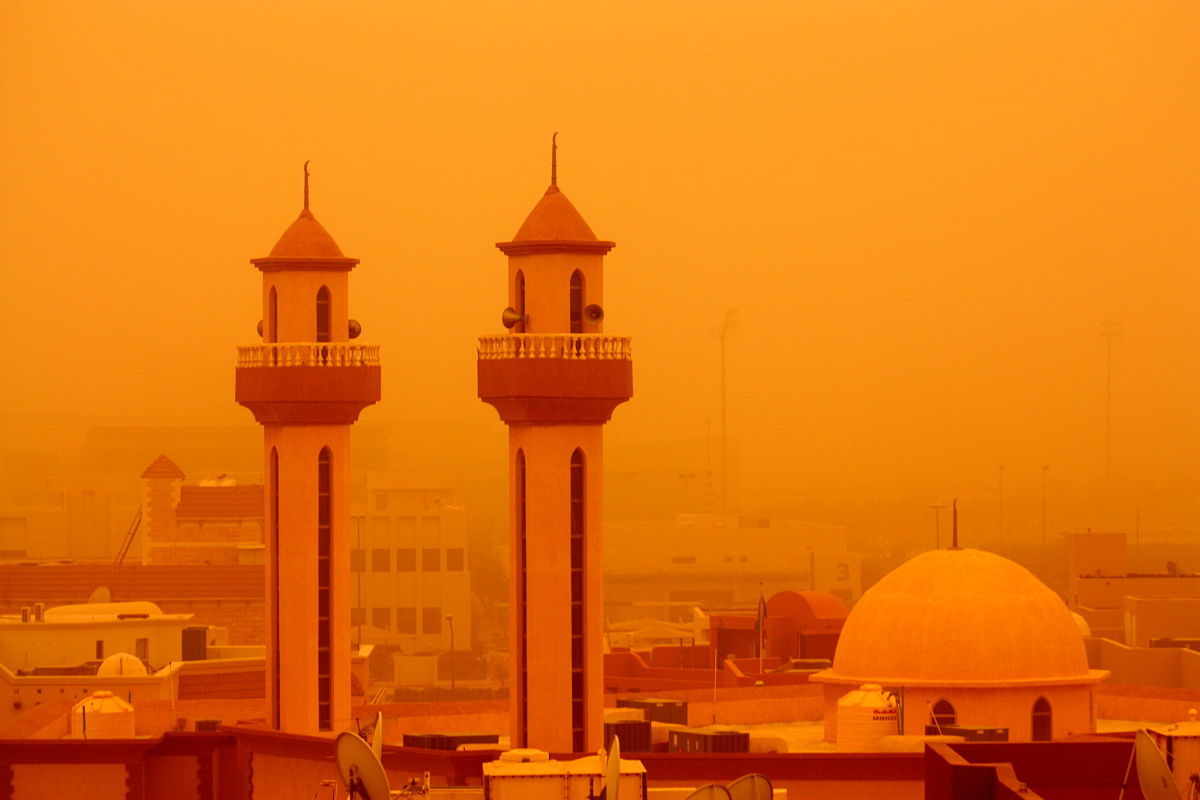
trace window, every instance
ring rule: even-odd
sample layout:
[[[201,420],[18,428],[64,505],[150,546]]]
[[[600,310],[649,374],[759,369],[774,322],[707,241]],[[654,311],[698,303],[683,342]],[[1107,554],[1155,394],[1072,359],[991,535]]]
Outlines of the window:
[[[317,674],[317,720],[319,730],[330,730],[332,725],[332,698],[331,587],[332,471],[332,454],[327,446],[319,451],[317,491],[318,504],[317,527],[317,567],[316,582],[318,631],[316,660]]]
[[[278,306],[277,293],[276,288],[272,286],[269,294],[268,311],[267,337],[266,341],[270,343],[276,343],[278,338],[277,332]]]
[[[372,626],[386,630],[391,630],[391,608],[372,608]]]
[[[525,315],[525,278],[522,271],[518,270],[515,277],[515,309],[521,317]],[[514,333],[525,333],[525,322],[518,322],[514,327]]]
[[[440,607],[425,607],[422,611],[422,633],[427,635],[432,634],[440,634],[442,626],[442,615]]]
[[[931,722],[932,726],[938,729],[956,725],[956,712],[954,706],[947,700],[943,698],[939,700],[933,705],[931,713]]]
[[[103,640],[95,640],[95,659],[104,659],[104,644]]]
[[[586,744],[585,731],[586,692],[585,687],[585,565],[586,526],[585,509],[585,470],[584,455],[581,449],[577,449],[572,453],[570,465],[570,571],[571,679],[572,683],[571,706],[573,752],[584,752]]]
[[[366,621],[365,609],[361,607],[352,607],[350,615],[350,624],[352,627],[356,627],[364,625]]]
[[[416,552],[415,548],[402,548],[396,550],[396,571],[401,572],[408,572],[415,571],[416,567]]]
[[[572,273],[570,281],[570,333],[583,333],[583,308],[584,282],[582,273],[578,269]]]
[[[402,634],[417,635],[417,629],[416,608],[410,607],[396,608],[396,631]]]
[[[441,568],[440,550],[436,548],[425,548],[422,552],[422,567],[423,571],[439,571]]]
[[[137,638],[135,641],[135,656],[142,661],[149,661],[149,638]]]
[[[453,571],[458,572],[464,570],[464,552],[463,548],[448,548],[446,552],[446,567],[447,571]]]
[[[390,549],[384,548],[377,548],[372,550],[372,572],[386,572],[390,571]]]
[[[359,548],[355,548],[350,550],[350,568],[352,573],[360,573],[365,571],[365,549]]]
[[[1048,741],[1052,739],[1052,709],[1045,697],[1039,697],[1034,704],[1032,710],[1031,741]]]
[[[316,304],[316,342],[331,342],[330,335],[331,326],[330,319],[330,290],[323,285],[317,293]]]

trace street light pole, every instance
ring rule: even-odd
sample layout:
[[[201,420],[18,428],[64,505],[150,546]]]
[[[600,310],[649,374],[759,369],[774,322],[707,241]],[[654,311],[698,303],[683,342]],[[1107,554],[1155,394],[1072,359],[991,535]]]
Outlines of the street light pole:
[[[450,674],[451,690],[454,691],[455,687],[455,653],[454,638],[453,615],[448,613],[445,617],[449,625],[450,639]]]
[[[737,311],[733,309],[728,309],[719,334],[720,344],[720,426],[721,448],[721,506],[720,511],[723,515],[728,513],[728,464],[727,441],[727,392],[726,369],[726,341],[736,326],[737,320]]]
[[[1046,506],[1046,482],[1049,465],[1043,465],[1042,470],[1042,486],[1041,523],[1042,543],[1043,549],[1046,544],[1046,531],[1047,527]]]
[[[937,503],[932,503],[928,506],[935,511],[935,548],[940,550],[940,510],[946,507],[945,504]]]

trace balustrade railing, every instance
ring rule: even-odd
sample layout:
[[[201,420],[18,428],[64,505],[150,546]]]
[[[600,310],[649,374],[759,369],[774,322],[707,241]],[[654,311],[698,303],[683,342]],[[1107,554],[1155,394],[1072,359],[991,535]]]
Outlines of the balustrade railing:
[[[595,359],[629,360],[632,356],[629,337],[611,336],[600,334],[500,334],[479,337],[478,358],[482,360],[493,360],[527,358]]]
[[[355,366],[379,366],[380,345],[348,343],[264,343],[255,345],[238,347],[238,367],[279,367],[302,366],[332,367]]]

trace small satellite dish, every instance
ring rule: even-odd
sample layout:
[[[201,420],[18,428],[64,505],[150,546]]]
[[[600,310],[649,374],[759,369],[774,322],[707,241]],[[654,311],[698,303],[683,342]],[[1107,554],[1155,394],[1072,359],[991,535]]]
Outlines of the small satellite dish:
[[[732,800],[770,800],[773,795],[773,786],[770,780],[764,775],[757,773],[752,773],[743,776],[728,784],[727,788]]]
[[[696,789],[685,797],[684,800],[731,800],[731,796],[729,790],[724,786],[716,784],[707,784]]]
[[[261,318],[258,322],[256,327],[257,333],[260,337],[263,336],[264,330],[264,323]]]
[[[618,800],[620,776],[620,750],[619,737],[614,735],[605,765],[603,782],[597,800]]]
[[[591,323],[598,323],[604,319],[604,312],[602,307],[596,304],[588,304],[583,310],[584,317]]]
[[[1181,794],[1175,782],[1170,770],[1156,744],[1144,730],[1139,730],[1135,737],[1134,751],[1137,768],[1138,782],[1142,793],[1146,800],[1182,800]]]
[[[386,773],[379,758],[370,745],[357,735],[350,732],[341,732],[335,741],[335,754],[338,771],[343,783],[346,787],[350,800],[389,800],[390,789]]]
[[[372,750],[376,757],[381,761],[382,757],[383,733],[382,712],[377,712],[376,718],[372,734]]]
[[[513,328],[516,324],[526,322],[528,318],[526,314],[522,314],[510,307],[506,307],[502,313],[501,321],[504,327],[509,329]]]
[[[362,327],[358,320],[350,319],[348,322],[348,337],[351,339],[356,339],[361,335]]]
[[[106,604],[112,602],[110,590],[105,586],[100,586],[93,591],[89,597],[87,602],[90,604]]]

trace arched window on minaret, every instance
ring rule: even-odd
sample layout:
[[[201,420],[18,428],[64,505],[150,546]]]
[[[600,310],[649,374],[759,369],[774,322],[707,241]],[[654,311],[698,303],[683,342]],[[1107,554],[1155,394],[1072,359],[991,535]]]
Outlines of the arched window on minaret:
[[[316,342],[330,342],[331,324],[330,320],[331,310],[330,290],[323,285],[317,293],[316,304]]]
[[[269,293],[268,310],[267,339],[267,343],[276,343],[278,340],[278,300],[276,287],[272,286]]]
[[[956,725],[956,711],[953,705],[947,699],[943,698],[937,701],[933,706],[931,712],[931,725],[939,731],[943,728]]]
[[[522,270],[517,270],[514,281],[514,307],[518,314],[523,317],[525,314],[525,290],[526,286],[525,277]],[[519,333],[524,333],[526,329],[524,321],[516,323],[514,327],[514,332]]]
[[[584,278],[581,271],[575,270],[572,274],[570,281],[570,333],[583,333],[584,284]]]
[[[271,616],[272,629],[269,643],[275,653],[271,663],[273,670],[271,683],[272,701],[270,706],[272,713],[271,726],[277,730],[280,726],[280,640],[279,621],[280,617],[279,566],[280,525],[279,520],[280,497],[279,488],[279,457],[277,449],[272,446],[269,459],[269,501],[270,505],[269,534],[270,569],[269,584],[272,611]]]
[[[515,611],[519,643],[518,653],[520,668],[518,677],[520,705],[518,712],[518,747],[527,747],[528,741],[527,697],[528,693],[527,591],[526,510],[526,462],[523,450],[518,448],[515,460],[515,486],[517,566],[518,596],[518,607]]]
[[[583,752],[585,748],[585,681],[584,670],[586,645],[585,636],[585,500],[585,458],[582,449],[576,448],[571,456],[570,469],[570,518],[571,666],[573,752]]]
[[[317,641],[318,725],[320,730],[332,730],[331,619],[330,607],[331,603],[332,471],[332,457],[330,448],[324,447],[320,452],[318,460],[317,571],[316,579],[318,636]]]
[[[1048,741],[1052,739],[1052,709],[1047,699],[1039,696],[1034,705],[1032,711],[1031,741]]]

